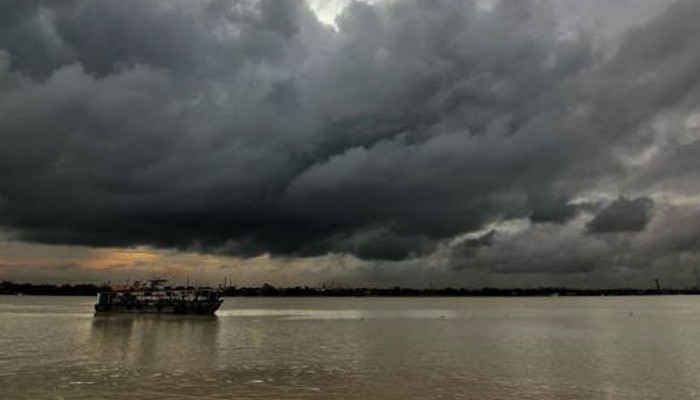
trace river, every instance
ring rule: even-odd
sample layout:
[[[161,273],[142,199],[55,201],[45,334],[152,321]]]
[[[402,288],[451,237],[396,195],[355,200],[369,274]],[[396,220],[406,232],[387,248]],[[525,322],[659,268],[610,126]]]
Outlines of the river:
[[[400,399],[686,399],[700,396],[700,296],[501,298],[228,298],[215,317],[194,317],[134,315],[93,316],[91,297],[0,296],[0,399]]]

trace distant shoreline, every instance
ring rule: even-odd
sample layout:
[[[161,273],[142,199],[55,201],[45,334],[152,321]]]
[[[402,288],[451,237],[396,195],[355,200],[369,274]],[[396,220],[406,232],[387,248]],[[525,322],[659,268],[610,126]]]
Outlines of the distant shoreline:
[[[545,297],[568,296],[636,296],[659,295],[693,295],[700,294],[700,290],[695,288],[679,289],[640,289],[628,288],[606,289],[580,289],[560,287],[522,288],[481,288],[477,289],[459,288],[420,289],[399,287],[385,288],[324,288],[303,286],[289,287],[277,287],[267,284],[257,287],[226,287],[223,294],[227,297]],[[0,295],[43,295],[66,296],[93,296],[102,290],[102,286],[91,284],[62,285],[19,283],[4,280],[0,285]]]

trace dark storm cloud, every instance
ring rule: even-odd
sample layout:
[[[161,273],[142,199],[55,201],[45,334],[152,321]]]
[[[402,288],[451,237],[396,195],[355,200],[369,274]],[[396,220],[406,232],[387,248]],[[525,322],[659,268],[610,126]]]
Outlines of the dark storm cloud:
[[[473,250],[465,253],[463,244],[457,245],[457,251],[451,251],[449,264],[452,269],[479,269],[502,274],[535,273],[545,272],[551,274],[587,273],[596,269],[609,260],[609,246],[604,240],[593,237],[582,238],[576,226],[551,224],[537,224],[528,229],[512,233],[499,233],[492,235],[487,246],[466,247]]]
[[[530,221],[538,223],[550,222],[557,223],[563,223],[573,218],[577,215],[579,207],[568,203],[567,199],[561,199],[544,197],[544,199],[539,199],[532,204],[532,212],[530,216]]]
[[[471,1],[403,1],[381,4],[350,3],[336,19],[337,29],[323,25],[303,1],[102,1],[17,1],[2,2],[0,19],[0,224],[28,241],[116,246],[144,244],[250,256],[268,252],[277,255],[316,255],[331,252],[351,253],[367,259],[399,260],[430,255],[446,240],[503,219],[529,218],[534,223],[568,224],[582,211],[572,200],[608,181],[621,180],[630,172],[620,153],[636,154],[654,141],[644,128],[660,113],[692,101],[700,48],[692,15],[700,9],[692,0],[678,3],[656,19],[626,34],[613,57],[601,57],[584,33],[563,32],[546,1],[502,1],[484,10]],[[590,224],[591,231],[640,230],[648,221],[637,214],[637,200],[601,211]],[[587,257],[580,264],[572,263],[565,270],[590,269],[595,262]],[[511,250],[525,252],[535,243],[524,241]],[[478,248],[494,251],[497,238]]]
[[[653,200],[646,198],[629,199],[621,197],[603,209],[589,222],[587,226],[590,232],[595,233],[624,232],[634,232],[643,230],[651,217],[651,213],[653,205]]]
[[[492,229],[484,234],[471,238],[465,240],[457,246],[452,249],[452,258],[470,258],[474,257],[479,249],[483,247],[487,247],[493,244],[497,231]]]

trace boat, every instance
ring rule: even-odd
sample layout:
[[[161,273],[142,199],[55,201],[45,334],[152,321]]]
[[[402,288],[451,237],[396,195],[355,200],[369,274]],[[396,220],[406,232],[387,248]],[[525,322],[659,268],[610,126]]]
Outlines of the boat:
[[[223,302],[223,290],[209,287],[175,287],[167,286],[167,280],[163,278],[153,278],[144,282],[136,281],[130,285],[105,285],[97,295],[97,301],[94,307],[96,314],[109,313],[145,313],[213,315]]]

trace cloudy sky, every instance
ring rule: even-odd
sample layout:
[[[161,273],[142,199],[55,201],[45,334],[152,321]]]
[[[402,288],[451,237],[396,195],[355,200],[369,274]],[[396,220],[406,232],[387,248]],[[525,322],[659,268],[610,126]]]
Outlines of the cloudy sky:
[[[0,279],[39,282],[97,282],[164,274],[173,280],[194,279],[209,283],[227,278],[239,284],[315,285],[500,286],[564,285],[592,287],[650,286],[657,276],[665,286],[692,287],[700,260],[700,2],[643,0],[395,0],[355,2],[343,0],[70,1],[8,0],[0,3]]]

